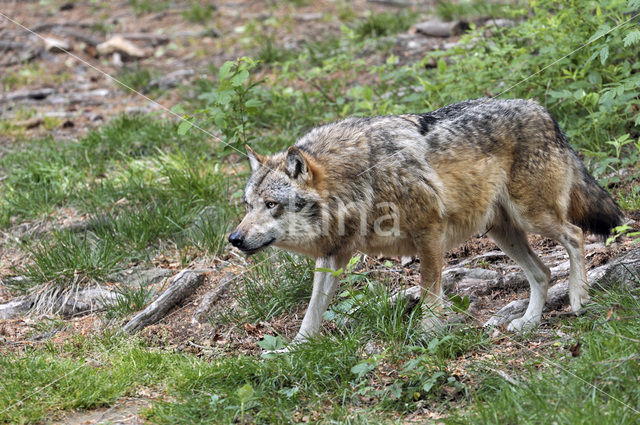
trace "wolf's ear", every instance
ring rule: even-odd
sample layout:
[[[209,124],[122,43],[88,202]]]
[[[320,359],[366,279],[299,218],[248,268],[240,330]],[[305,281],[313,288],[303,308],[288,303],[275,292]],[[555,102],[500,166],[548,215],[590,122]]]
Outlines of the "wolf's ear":
[[[296,146],[292,146],[288,149],[287,154],[285,168],[286,173],[293,179],[300,179],[307,180],[309,173],[309,166],[305,158],[300,150]]]
[[[263,161],[263,157],[258,154],[250,147],[247,145],[245,145],[247,157],[248,157],[252,171],[256,171],[261,165]]]

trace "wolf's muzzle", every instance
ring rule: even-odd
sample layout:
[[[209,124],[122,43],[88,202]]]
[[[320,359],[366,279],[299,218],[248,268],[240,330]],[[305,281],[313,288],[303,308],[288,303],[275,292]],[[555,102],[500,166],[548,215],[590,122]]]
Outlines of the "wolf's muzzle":
[[[234,247],[239,248],[243,245],[244,239],[241,233],[237,230],[232,233],[229,236],[228,240]]]

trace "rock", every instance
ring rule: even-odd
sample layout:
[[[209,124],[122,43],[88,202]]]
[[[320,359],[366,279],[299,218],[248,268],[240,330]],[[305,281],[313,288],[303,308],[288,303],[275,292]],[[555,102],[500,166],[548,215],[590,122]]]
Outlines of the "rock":
[[[138,41],[149,44],[153,46],[162,45],[166,44],[170,41],[169,37],[165,34],[149,33],[129,33],[116,35],[113,37],[119,37],[127,40],[134,41]]]
[[[123,59],[129,58],[138,59],[148,56],[147,52],[121,36],[115,36],[96,46],[97,50],[100,55],[107,55],[117,53],[123,56]]]
[[[27,120],[21,121],[16,123],[17,126],[23,127],[27,129],[32,129],[38,127],[42,124],[44,123],[44,121],[43,117],[39,116],[35,116]]]
[[[490,26],[498,28],[511,28],[515,26],[516,25],[516,21],[508,19],[496,18],[498,19],[491,19],[487,20],[484,24],[486,26]]]
[[[37,57],[41,54],[42,50],[39,45],[35,45],[12,41],[0,40],[0,67],[6,66],[10,66],[15,64],[27,62]]]
[[[95,47],[103,41],[100,39],[87,32],[71,27],[63,26],[65,27],[57,27],[53,29],[53,33],[69,38],[73,38],[85,44],[85,50],[87,46]]]
[[[64,53],[71,50],[71,46],[69,42],[59,39],[51,37],[46,37],[44,40],[45,51],[53,53]]]
[[[405,267],[406,267],[412,264],[416,261],[416,258],[409,256],[403,256],[400,261],[402,266]]]
[[[171,270],[153,267],[155,268],[134,268],[118,272],[108,276],[108,280],[120,283],[130,287],[135,288],[154,285],[169,277],[174,273]]]
[[[447,22],[431,20],[425,22],[419,23],[415,25],[415,31],[420,34],[433,37],[449,37],[459,35],[470,28],[467,22],[461,21],[455,21]]]
[[[42,100],[52,95],[56,91],[52,88],[40,88],[42,89],[26,90],[21,90],[8,93],[0,97],[0,103],[9,102],[14,102],[24,100]]]
[[[194,75],[195,71],[191,69],[182,69],[170,73],[162,77],[152,80],[149,84],[144,90],[161,89],[166,89],[171,88],[177,86],[181,83],[188,80],[188,78]]]

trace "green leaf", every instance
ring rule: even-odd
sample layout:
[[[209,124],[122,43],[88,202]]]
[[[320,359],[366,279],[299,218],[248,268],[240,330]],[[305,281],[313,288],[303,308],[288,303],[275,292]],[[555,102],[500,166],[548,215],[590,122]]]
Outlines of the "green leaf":
[[[222,90],[217,93],[216,101],[218,104],[223,106],[229,104],[232,98],[233,94],[233,90]]]
[[[469,307],[470,306],[470,302],[469,297],[465,294],[464,298],[459,295],[454,295],[449,297],[453,304],[452,309],[454,312],[461,313],[465,312]]]
[[[590,38],[587,42],[587,44],[588,44],[598,39],[608,32],[611,28],[608,24],[604,24],[599,27],[599,28]]]
[[[253,397],[254,391],[254,390],[251,385],[247,383],[243,386],[237,389],[236,393],[241,403],[246,404]]]
[[[439,59],[437,63],[437,68],[439,73],[443,73],[446,72],[447,66],[447,65],[444,59]]]
[[[263,102],[258,99],[250,99],[245,102],[245,106],[249,108],[253,107],[258,108],[262,107],[264,106],[264,102]]]
[[[231,69],[234,65],[234,61],[228,61],[223,64],[219,70],[219,80],[225,80],[228,76],[230,73]]]
[[[625,47],[631,46],[639,41],[640,41],[640,31],[638,30],[633,30],[628,33],[625,37],[623,41]]]
[[[606,46],[602,47],[599,53],[601,64],[604,65],[609,55],[609,49],[608,45],[604,45]]]
[[[280,336],[265,335],[263,339],[257,343],[259,346],[265,350],[272,351],[278,350],[284,347],[284,343]]]
[[[232,86],[237,87],[243,84],[249,77],[249,72],[245,69],[243,69],[236,74],[231,78],[231,82]]]
[[[330,273],[332,276],[336,277],[339,276],[343,273],[343,269],[341,268],[337,270],[335,270],[328,268],[317,268],[313,271],[320,272]]]
[[[374,364],[369,360],[365,361],[357,364],[351,368],[351,372],[357,375],[359,379],[364,378],[363,377],[375,368],[375,364]]]
[[[640,0],[629,0],[627,6],[627,10],[636,12],[636,9],[640,8]]]
[[[287,388],[283,388],[277,392],[279,393],[286,396],[287,398],[291,398],[292,397],[299,392],[299,387],[297,386],[293,386],[295,387]]]
[[[441,377],[445,375],[443,372],[435,372],[423,385],[422,389],[427,393],[431,391],[431,390],[437,382],[437,380]]]
[[[177,104],[170,108],[170,110],[174,113],[179,114],[184,114],[184,108],[181,104]]]
[[[191,128],[194,124],[186,118],[184,118],[180,123],[177,130],[178,135],[182,136],[186,134]]]

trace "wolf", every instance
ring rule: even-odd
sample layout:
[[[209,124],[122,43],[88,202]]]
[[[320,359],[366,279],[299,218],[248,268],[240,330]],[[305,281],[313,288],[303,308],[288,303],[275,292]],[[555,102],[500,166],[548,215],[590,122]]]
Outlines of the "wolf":
[[[286,150],[269,156],[258,154],[247,145],[251,174],[244,191],[245,217],[227,239],[233,246],[248,254],[273,246],[316,258],[311,299],[294,343],[301,342],[318,333],[322,317],[338,287],[338,279],[325,269],[336,270],[344,266],[357,250],[375,256],[419,256],[425,328],[431,328],[438,322],[427,313],[442,307],[441,271],[444,253],[476,234],[486,234],[524,270],[531,292],[526,313],[508,324],[508,330],[521,332],[540,323],[550,278],[550,270],[533,251],[527,240],[527,232],[555,239],[567,250],[570,259],[569,294],[571,309],[577,313],[589,298],[584,260],[583,231],[604,236],[621,223],[623,217],[616,203],[589,173],[550,113],[535,101],[520,99],[500,100],[484,98],[456,103],[428,113],[370,117],[355,117],[314,128]]]

